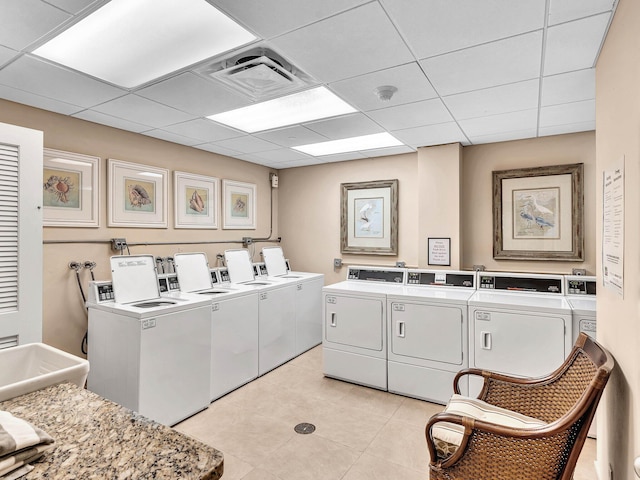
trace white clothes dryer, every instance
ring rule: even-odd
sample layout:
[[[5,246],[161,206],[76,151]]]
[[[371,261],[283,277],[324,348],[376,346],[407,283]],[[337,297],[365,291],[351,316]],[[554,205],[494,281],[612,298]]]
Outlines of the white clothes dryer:
[[[176,271],[182,291],[210,299],[211,342],[212,350],[210,360],[211,367],[210,388],[210,401],[215,400],[256,378],[258,374],[258,296],[257,290],[239,285],[220,285],[216,269],[209,269],[207,257],[205,253],[177,253],[174,257]]]
[[[258,295],[259,323],[258,331],[259,339],[259,375],[263,375],[296,356],[295,344],[296,340],[295,329],[295,285],[287,282],[261,278],[256,279],[249,253],[246,249],[225,250],[225,262],[231,284],[239,284],[251,287],[257,291]]]
[[[402,291],[407,269],[378,267],[349,266],[347,276],[347,280],[323,287],[323,371],[325,376],[347,381],[387,391],[387,317],[386,304],[387,295]]]
[[[160,297],[154,259],[151,255],[135,256],[116,256],[111,258],[112,282],[93,282],[89,302],[88,357],[91,367],[88,378],[88,389],[162,424],[172,425],[208,407],[209,403],[210,362],[202,360],[211,357],[211,342],[210,299],[178,293],[171,298]]]
[[[264,247],[261,252],[269,278],[278,278],[295,283],[295,316],[296,336],[295,353],[298,355],[322,343],[322,289],[324,285],[324,275],[319,273],[301,272],[291,272],[288,263],[285,258],[281,247]]]
[[[559,275],[478,272],[477,291],[469,300],[469,320],[470,324],[469,345],[470,354],[469,367],[487,370],[522,377],[537,377],[549,374],[562,364],[573,347],[572,318],[571,309],[563,293],[563,277]],[[470,394],[478,394],[482,383],[478,378],[470,377]]]
[[[567,275],[565,278],[565,293],[572,310],[573,328],[573,339],[574,343],[580,333],[584,332],[595,340],[597,328],[596,301],[596,292],[597,280],[595,276],[585,276]],[[596,438],[596,420],[594,417],[588,433],[589,437]]]
[[[469,298],[475,293],[475,272],[408,269],[407,282],[401,292],[387,294],[388,391],[438,403],[446,404],[451,396],[454,377],[458,371],[468,367],[468,324],[467,315]],[[460,383],[462,394],[468,394],[468,377],[463,377]]]

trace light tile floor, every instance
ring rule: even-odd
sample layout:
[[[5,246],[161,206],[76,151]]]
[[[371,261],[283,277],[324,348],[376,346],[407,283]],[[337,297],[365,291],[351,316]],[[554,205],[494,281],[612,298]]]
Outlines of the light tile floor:
[[[442,410],[442,406],[327,378],[322,375],[322,348],[318,346],[264,376],[212,403],[208,409],[176,425],[176,429],[224,452],[224,480],[428,480],[428,454],[424,438],[424,426],[431,415]],[[574,480],[595,480],[595,440],[588,439],[574,475]],[[317,426],[314,434],[302,435],[294,432],[294,426],[303,421]]]

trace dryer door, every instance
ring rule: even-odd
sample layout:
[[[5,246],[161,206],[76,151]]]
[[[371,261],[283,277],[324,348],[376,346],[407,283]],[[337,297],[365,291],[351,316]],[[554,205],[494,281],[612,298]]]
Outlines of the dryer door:
[[[519,376],[535,377],[549,374],[562,364],[568,352],[565,352],[565,319],[560,316],[546,316],[533,313],[519,312],[505,312],[486,310],[476,310],[473,314],[474,333],[472,339],[474,351],[472,357],[473,367]]]
[[[324,321],[325,341],[375,351],[382,351],[384,347],[385,326],[383,300],[376,298],[360,298],[336,295],[325,295],[325,316]]]

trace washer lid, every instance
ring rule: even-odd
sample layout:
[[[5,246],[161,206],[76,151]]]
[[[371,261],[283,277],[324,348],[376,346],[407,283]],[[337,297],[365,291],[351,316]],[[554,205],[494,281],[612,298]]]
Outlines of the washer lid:
[[[178,253],[174,255],[174,263],[176,272],[178,276],[178,280],[181,292],[194,292],[202,290],[211,289],[213,285],[207,258],[205,253],[197,252],[199,253]]]
[[[236,249],[234,250],[225,250],[224,257],[225,255],[225,262],[229,273],[231,283],[243,283],[255,280],[253,267],[249,253],[246,249]]]
[[[266,247],[262,249],[262,253],[265,265],[269,276],[282,276],[287,274],[288,272],[286,261],[281,247]]]
[[[144,255],[130,256],[112,256],[110,260],[113,286],[115,301],[122,304],[158,299],[160,295],[154,257],[151,255]]]

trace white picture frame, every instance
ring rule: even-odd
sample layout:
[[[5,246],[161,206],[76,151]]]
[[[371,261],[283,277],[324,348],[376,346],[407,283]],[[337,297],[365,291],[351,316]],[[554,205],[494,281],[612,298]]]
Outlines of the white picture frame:
[[[146,228],[167,228],[168,192],[168,179],[169,171],[166,169],[112,159],[108,159],[108,227]]]
[[[256,229],[256,208],[257,202],[256,198],[257,192],[257,186],[254,184],[230,180],[223,180],[223,206],[224,210],[223,223],[223,229]]]
[[[219,178],[178,171],[174,171],[174,229],[218,229],[219,205]]]
[[[43,152],[43,225],[54,227],[86,227],[95,228],[99,227],[99,184],[100,158],[93,156],[46,148]]]

